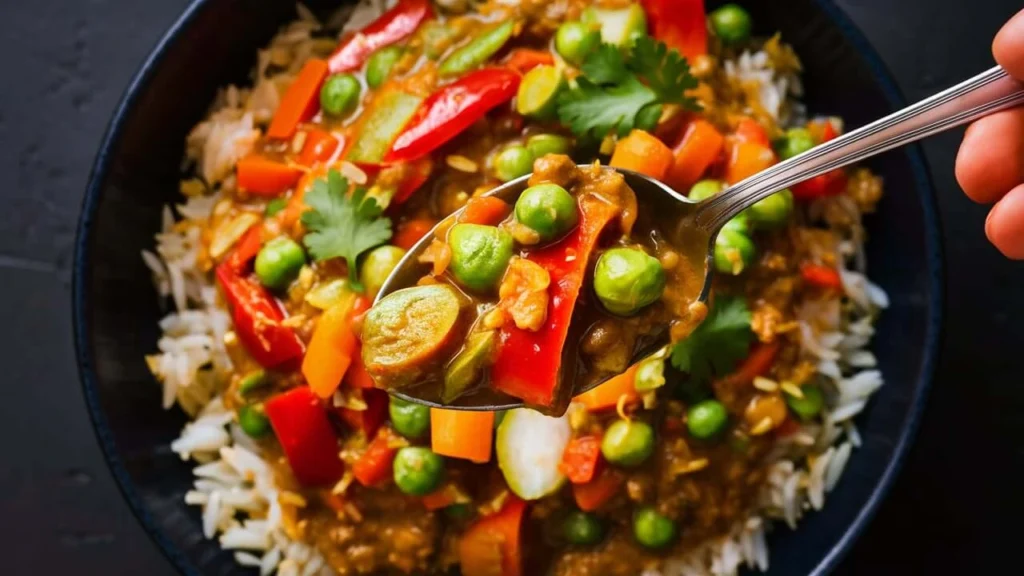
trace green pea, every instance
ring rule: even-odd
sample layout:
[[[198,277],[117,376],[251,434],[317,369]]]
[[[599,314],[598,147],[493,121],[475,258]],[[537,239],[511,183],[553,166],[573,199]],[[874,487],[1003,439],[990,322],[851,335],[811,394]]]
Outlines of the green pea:
[[[665,287],[666,279],[665,273],[659,261],[642,250],[634,248],[613,248],[603,253],[597,263],[594,276],[594,289],[599,299],[606,309],[614,314],[628,316],[653,303],[660,299]]]
[[[736,230],[723,228],[716,238],[714,250],[714,261],[716,270],[725,274],[738,275],[751,265],[755,256],[755,247],[753,242],[747,234]]]
[[[694,201],[701,201],[711,197],[721,192],[724,187],[724,183],[722,181],[706,179],[698,182],[692,186],[688,194],[689,198]]]
[[[388,46],[375,51],[368,59],[365,72],[367,84],[372,88],[376,88],[382,85],[386,81],[390,74],[393,67],[404,54],[403,48],[396,46]]]
[[[691,435],[700,439],[709,439],[720,433],[725,427],[728,421],[728,414],[724,404],[711,398],[700,402],[690,407],[687,412],[686,425]]]
[[[650,425],[642,421],[622,420],[616,420],[606,431],[602,439],[601,448],[602,455],[612,464],[628,467],[638,466],[648,459],[653,453],[655,445],[654,431]]]
[[[645,547],[655,549],[665,547],[675,539],[676,533],[676,527],[673,521],[659,513],[652,507],[644,507],[636,512],[633,519],[633,526],[634,536],[638,543]]]
[[[748,236],[750,232],[750,222],[747,214],[743,212],[729,220],[722,226],[722,230],[731,230]]]
[[[272,240],[262,247],[255,260],[254,269],[258,277],[263,285],[275,290],[285,289],[298,275],[306,260],[305,253],[300,245],[288,237],[282,236]]]
[[[555,116],[558,95],[566,88],[567,84],[562,70],[555,66],[542,65],[529,70],[523,77],[517,91],[515,105],[518,113],[527,117],[542,120],[548,120]]]
[[[812,149],[815,145],[814,139],[810,131],[804,128],[792,128],[786,131],[785,137],[780,140],[777,144],[777,150],[780,156],[783,160],[791,158]]]
[[[451,251],[450,269],[456,280],[471,290],[482,291],[494,290],[501,279],[511,258],[513,249],[513,239],[509,233],[496,227],[473,224],[460,223],[453,226],[449,232],[448,241]]]
[[[572,544],[581,545],[592,545],[598,543],[603,537],[604,533],[604,529],[600,521],[595,515],[580,511],[574,511],[565,518],[563,526],[563,533],[566,540]]]
[[[746,210],[745,213],[754,227],[762,229],[776,228],[786,223],[792,211],[794,202],[791,190],[785,189],[759,201]]]
[[[397,397],[391,396],[389,403],[389,415],[392,425],[396,432],[410,439],[416,439],[422,437],[430,429],[430,410],[427,406],[403,400]]]
[[[415,496],[423,496],[436,490],[440,485],[444,477],[445,465],[443,459],[428,448],[415,446],[402,447],[396,454],[393,463],[393,475],[396,486],[404,493]]]
[[[578,223],[578,208],[575,198],[561,186],[551,183],[546,183],[529,187],[520,195],[515,205],[515,215],[518,222],[537,232],[541,241],[549,241],[564,235]]]
[[[713,31],[724,43],[729,44],[739,43],[747,40],[750,36],[752,28],[752,19],[747,11],[738,5],[730,3],[723,6],[712,12],[709,17]]]
[[[527,149],[532,153],[535,158],[540,158],[548,154],[567,154],[571,152],[572,144],[568,138],[559,135],[551,134],[538,134],[528,138],[526,145]]]
[[[508,19],[507,21],[487,31],[473,39],[467,44],[456,50],[441,63],[437,72],[442,76],[454,76],[462,74],[485,63],[488,59],[500,50],[511,37],[515,27],[515,19]]]
[[[658,103],[654,103],[645,106],[638,112],[635,118],[636,126],[638,129],[652,132],[657,126],[662,114],[663,106]]]
[[[532,170],[535,157],[526,147],[518,145],[513,145],[504,149],[494,158],[493,163],[494,170],[496,175],[501,181],[506,182],[530,173]]]
[[[787,404],[792,411],[802,420],[810,420],[819,414],[824,404],[824,399],[821,387],[811,384],[800,387],[804,397],[802,399],[787,393],[784,395]]]
[[[288,205],[288,198],[276,198],[267,203],[265,210],[265,216],[272,217],[279,213]]]
[[[260,369],[251,372],[245,375],[240,382],[239,387],[239,393],[243,396],[250,394],[256,390],[269,384],[270,382],[264,370]]]
[[[328,114],[336,116],[344,116],[354,111],[359,102],[361,87],[357,79],[350,73],[333,74],[325,80],[320,92],[320,101],[322,110]]]
[[[404,256],[406,251],[396,246],[384,245],[374,249],[365,256],[361,265],[359,275],[360,281],[369,296],[375,296],[393,270]]]
[[[246,434],[254,438],[259,438],[265,436],[271,429],[269,420],[264,411],[262,405],[243,405],[238,412],[238,417],[239,425]]]
[[[555,49],[562,58],[575,66],[580,66],[587,54],[591,52],[599,45],[601,38],[600,32],[592,27],[578,21],[570,21],[560,25],[555,36]]]

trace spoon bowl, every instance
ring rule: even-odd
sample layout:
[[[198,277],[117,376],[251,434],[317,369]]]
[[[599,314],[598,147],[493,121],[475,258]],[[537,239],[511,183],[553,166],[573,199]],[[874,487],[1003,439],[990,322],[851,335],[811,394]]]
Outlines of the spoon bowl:
[[[708,230],[697,225],[695,220],[703,203],[695,202],[661,182],[634,171],[604,166],[603,170],[613,170],[619,172],[636,195],[641,220],[657,215],[657,221],[671,246],[678,247],[687,269],[694,272],[686,284],[685,300],[692,304],[705,302],[710,291],[714,236]],[[421,262],[420,258],[432,242],[438,229],[445,229],[464,212],[465,207],[451,214],[410,248],[381,287],[373,304],[397,290],[416,285],[417,281],[429,272],[432,264]],[[405,400],[436,407],[471,410],[501,410],[522,407],[524,402],[516,398],[485,387],[458,397],[453,404],[441,404],[431,399],[417,396],[417,388],[391,391],[391,394]],[[665,328],[639,341],[633,353],[630,364],[646,357],[668,344],[671,337],[667,323]],[[512,206],[528,186],[529,174],[502,184],[483,195],[498,198]],[[562,354],[562,366],[572,366],[577,361],[580,330],[572,331]],[[603,383],[605,378],[573,386],[572,395],[581,394]],[[583,169],[590,165],[578,165]]]

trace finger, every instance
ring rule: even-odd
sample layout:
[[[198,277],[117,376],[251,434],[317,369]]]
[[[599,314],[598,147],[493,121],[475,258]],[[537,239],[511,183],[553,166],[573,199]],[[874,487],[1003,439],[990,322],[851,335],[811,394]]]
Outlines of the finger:
[[[1024,9],[1009,20],[997,34],[993,42],[993,54],[996,61],[1012,75],[1016,78],[1024,80]]]
[[[980,203],[995,202],[1016,185],[1024,181],[1024,108],[1016,108],[991,115],[975,122],[966,132],[957,157],[955,171],[957,179],[966,194],[973,200]]]
[[[992,208],[986,221],[986,236],[1004,255],[1010,258],[1020,260],[1024,259],[1024,183],[1012,189]]]

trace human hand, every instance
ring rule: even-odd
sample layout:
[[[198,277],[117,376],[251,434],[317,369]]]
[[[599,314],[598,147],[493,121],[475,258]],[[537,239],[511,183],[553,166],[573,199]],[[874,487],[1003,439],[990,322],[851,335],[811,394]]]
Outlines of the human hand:
[[[975,122],[967,129],[956,160],[956,178],[969,198],[980,203],[994,203],[986,220],[985,229],[988,238],[1007,258],[1024,259],[1024,106],[993,114]],[[993,53],[996,61],[1013,77],[1024,81],[1024,10],[1009,19],[993,40]]]

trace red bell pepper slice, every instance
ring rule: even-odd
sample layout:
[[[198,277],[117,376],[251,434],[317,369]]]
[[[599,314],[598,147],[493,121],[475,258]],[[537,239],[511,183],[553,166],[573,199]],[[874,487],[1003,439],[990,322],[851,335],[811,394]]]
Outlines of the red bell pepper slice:
[[[847,179],[846,172],[842,169],[836,169],[799,183],[791,187],[791,190],[795,199],[803,201],[810,201],[818,198],[837,195],[841,193],[846,189]]]
[[[273,397],[265,403],[266,413],[296,479],[305,486],[321,486],[336,483],[344,471],[344,464],[340,458],[337,438],[330,423],[325,408],[318,397],[308,387],[302,386]]]
[[[374,51],[402,40],[415,32],[419,25],[433,15],[429,0],[399,0],[398,4],[361,30],[345,38],[328,60],[329,69],[332,73],[347,72],[359,69]]]
[[[407,171],[394,196],[393,201],[396,204],[404,203],[414,193],[427,182],[433,170],[433,161],[429,158],[425,157],[417,160],[408,165]]]
[[[379,432],[353,465],[352,471],[355,478],[362,485],[368,487],[379,485],[392,476],[392,467],[397,448],[393,446],[394,442],[389,430],[385,428]]]
[[[367,406],[365,410],[354,410],[346,408],[338,408],[337,413],[345,423],[353,429],[362,431],[368,439],[376,434],[386,419],[388,414],[389,398],[386,391],[372,388],[353,390],[348,393],[360,396]]]
[[[242,275],[247,273],[249,265],[255,258],[262,246],[262,225],[256,224],[251,227],[241,238],[236,245],[234,249],[224,261],[228,268],[237,275]]]
[[[837,195],[846,189],[847,179],[845,171],[840,168],[815,177],[811,179],[797,184],[791,187],[795,199],[809,201],[822,197]],[[838,136],[838,132],[833,122],[827,118],[820,120],[814,120],[808,123],[811,133],[819,138],[819,144],[827,142]]]
[[[521,542],[522,526],[527,504],[515,496],[510,495],[499,512],[476,521],[463,535],[458,544],[458,553],[460,564],[460,571],[463,576],[520,576],[523,572]]]
[[[780,343],[778,341],[769,343],[758,343],[753,346],[747,356],[732,373],[724,377],[723,381],[735,385],[751,383],[757,377],[768,373],[775,361],[781,347]]]
[[[472,72],[451,84],[444,86],[427,99],[394,142],[389,153],[385,157],[386,162],[412,161],[428,154],[453,138],[484,116],[490,110],[512,99],[518,90],[521,78],[519,74],[511,70],[500,68],[487,68]]]
[[[520,330],[512,323],[507,323],[500,331],[496,360],[491,370],[492,385],[498,390],[521,399],[528,404],[550,407],[556,399],[561,370],[562,353],[573,312],[584,278],[590,258],[601,232],[610,221],[619,214],[620,208],[591,197],[585,197],[580,204],[580,223],[570,235],[556,244],[528,253],[526,257],[549,271],[551,279],[549,291],[550,300],[546,324],[537,332]]]
[[[650,32],[652,36],[663,42],[670,48],[675,48],[692,62],[693,58],[707,53],[707,27],[704,0],[643,0],[641,3],[648,16]]]
[[[822,265],[806,263],[801,266],[801,276],[805,282],[817,287],[822,288],[834,289],[838,290],[842,288],[842,281],[839,272],[834,268]]]
[[[559,469],[573,484],[584,484],[591,481],[599,470],[601,462],[601,436],[587,435],[570,440],[565,449]]]
[[[304,345],[292,328],[282,324],[284,312],[278,303],[263,286],[253,279],[240,274],[232,267],[233,263],[230,258],[216,268],[216,276],[226,296],[231,309],[236,334],[251,356],[263,367],[272,368],[301,357],[304,351]]]

